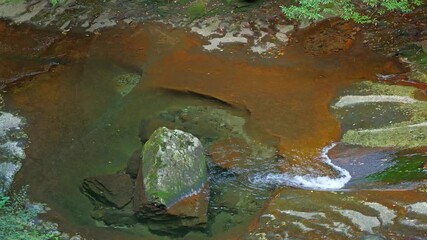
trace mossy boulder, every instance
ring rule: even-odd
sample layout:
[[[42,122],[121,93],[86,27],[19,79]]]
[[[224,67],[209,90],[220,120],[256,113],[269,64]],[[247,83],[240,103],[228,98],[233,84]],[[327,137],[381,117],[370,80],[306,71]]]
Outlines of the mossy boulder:
[[[178,130],[171,130],[165,127],[156,130],[145,144],[142,153],[142,169],[143,181],[145,189],[145,196],[149,204],[157,206],[164,206],[168,208],[187,196],[195,194],[199,192],[207,181],[207,166],[202,145],[199,139],[188,133]]]

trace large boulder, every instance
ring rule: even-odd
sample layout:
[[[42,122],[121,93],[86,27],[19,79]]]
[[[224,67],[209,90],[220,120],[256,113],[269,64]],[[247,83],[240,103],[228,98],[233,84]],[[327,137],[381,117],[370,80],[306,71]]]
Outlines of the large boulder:
[[[149,205],[156,206],[162,206],[169,208],[181,200],[191,195],[199,193],[207,182],[207,166],[201,142],[197,138],[190,134],[179,130],[173,130],[163,127],[156,130],[145,144],[142,154],[142,171],[141,171],[144,187],[145,197]]]

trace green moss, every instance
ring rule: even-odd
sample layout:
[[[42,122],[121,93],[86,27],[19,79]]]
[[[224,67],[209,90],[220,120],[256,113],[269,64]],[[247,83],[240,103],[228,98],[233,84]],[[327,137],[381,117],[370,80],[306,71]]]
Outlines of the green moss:
[[[427,178],[427,172],[423,170],[423,163],[427,160],[427,156],[414,155],[416,156],[403,156],[396,159],[395,163],[392,167],[388,168],[381,172],[373,174],[367,177],[367,180],[372,181],[381,181],[388,182],[393,184],[405,181],[419,181]]]

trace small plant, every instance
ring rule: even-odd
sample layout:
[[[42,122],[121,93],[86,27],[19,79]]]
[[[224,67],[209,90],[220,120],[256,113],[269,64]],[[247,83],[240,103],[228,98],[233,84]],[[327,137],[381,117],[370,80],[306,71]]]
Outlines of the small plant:
[[[61,0],[50,0],[50,3],[53,5],[51,6],[56,6],[60,1]]]
[[[36,208],[27,207],[29,203],[27,196],[27,187],[24,187],[21,191],[15,194],[11,194],[11,196],[7,196],[0,192],[0,239],[15,240],[47,240],[56,239],[57,237],[40,222],[37,218],[39,212]]]
[[[361,0],[357,1],[347,0],[296,0],[295,4],[288,6],[282,6],[281,9],[287,18],[294,20],[318,20],[324,18],[329,15],[335,15],[347,20],[353,20],[358,23],[369,23],[374,21],[377,16],[396,11],[405,12],[409,12],[413,10],[418,6],[423,4],[423,0]]]
[[[204,0],[196,0],[189,6],[187,10],[187,14],[190,18],[191,19],[195,19],[200,17],[205,13],[206,9],[206,4]]]

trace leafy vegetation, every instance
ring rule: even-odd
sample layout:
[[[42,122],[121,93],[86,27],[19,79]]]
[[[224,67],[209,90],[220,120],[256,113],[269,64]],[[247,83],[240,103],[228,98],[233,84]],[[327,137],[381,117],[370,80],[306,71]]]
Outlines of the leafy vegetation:
[[[359,23],[368,23],[373,21],[380,15],[391,12],[398,11],[406,13],[411,11],[417,7],[423,4],[423,0],[361,0],[357,1],[347,0],[296,0],[295,4],[288,6],[282,6],[281,9],[285,16],[292,20],[318,20],[331,15],[335,15],[347,20],[353,20]]]
[[[27,197],[27,188],[23,188],[20,192],[7,196],[3,194],[0,194],[0,239],[17,240],[47,240],[56,239],[56,236],[49,227],[37,220],[37,215],[39,214],[39,210],[34,207],[28,207],[29,201]]]

